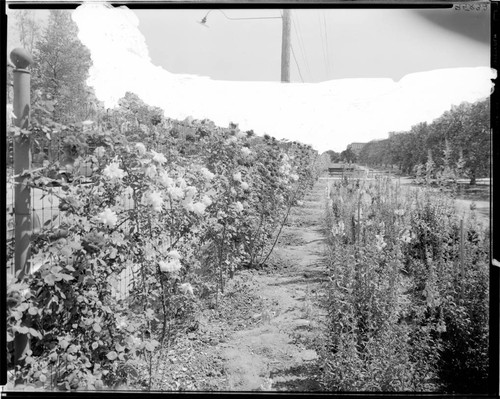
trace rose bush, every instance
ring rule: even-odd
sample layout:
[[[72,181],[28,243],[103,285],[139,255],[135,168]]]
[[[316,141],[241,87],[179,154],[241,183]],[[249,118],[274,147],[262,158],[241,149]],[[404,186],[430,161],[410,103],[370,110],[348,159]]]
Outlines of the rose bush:
[[[64,389],[96,389],[123,383],[151,389],[154,383],[153,361],[159,361],[153,354],[196,325],[196,312],[205,291],[210,297],[223,292],[225,280],[242,267],[263,266],[289,210],[304,194],[318,176],[314,163],[316,153],[310,147],[297,143],[290,143],[242,132],[233,124],[228,128],[220,128],[207,121],[172,121],[159,116],[157,109],[148,107],[128,93],[119,108],[98,116],[96,122],[66,126],[35,118],[30,134],[41,149],[45,142],[57,135],[86,143],[72,148],[72,182],[65,182],[53,178],[61,164],[48,162],[27,177],[28,184],[59,198],[59,223],[45,223],[33,237],[31,263],[33,271],[20,281],[13,279],[9,283],[8,340],[12,342],[16,334],[27,334],[31,344],[30,351],[17,366],[10,353],[9,363],[13,379],[31,385]],[[124,275],[131,275],[130,284],[125,290],[120,282]],[[91,169],[81,177],[82,164]]]

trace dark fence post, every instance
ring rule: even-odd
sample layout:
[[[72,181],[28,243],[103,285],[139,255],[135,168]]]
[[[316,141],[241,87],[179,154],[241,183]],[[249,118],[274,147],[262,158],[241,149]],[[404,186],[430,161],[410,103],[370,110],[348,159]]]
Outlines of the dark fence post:
[[[30,135],[19,134],[14,141],[14,167],[15,183],[14,199],[15,221],[15,271],[20,281],[29,271],[30,246],[32,227],[30,211],[31,207],[31,189],[26,183],[26,178],[22,173],[31,169]],[[30,103],[30,72],[26,69],[33,61],[31,56],[25,49],[17,48],[10,53],[10,58],[14,65],[13,76],[14,95],[13,100],[13,110],[16,118],[15,125],[22,129],[29,129]],[[14,342],[16,364],[23,357],[29,348],[28,336],[24,334],[16,334]]]

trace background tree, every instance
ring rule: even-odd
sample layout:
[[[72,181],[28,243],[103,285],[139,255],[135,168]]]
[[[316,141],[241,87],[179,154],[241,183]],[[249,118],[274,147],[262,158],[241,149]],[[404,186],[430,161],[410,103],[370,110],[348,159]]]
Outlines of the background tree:
[[[463,155],[465,162],[465,171],[470,180],[470,184],[474,185],[478,177],[489,176],[491,142],[490,129],[490,108],[489,99],[471,104],[462,104],[455,112],[463,128],[459,130],[457,135],[452,138],[455,148],[463,150]]]
[[[332,150],[329,150],[325,152],[328,154],[329,154],[331,163],[332,162],[335,163],[340,161],[340,153],[338,153]]]
[[[356,158],[356,154],[350,149],[352,148],[347,148],[347,149],[341,152],[340,155],[341,160],[345,162],[352,163],[356,162],[357,156]]]
[[[41,31],[41,27],[40,23],[36,20],[35,14],[33,10],[16,10],[15,16],[14,18],[18,29],[20,42],[23,48],[25,48],[28,52],[32,53],[35,45],[39,37]]]
[[[33,66],[32,89],[41,95],[43,99],[51,100],[53,108],[48,110],[53,113],[52,117],[56,122],[67,123],[82,121],[87,117],[93,100],[92,90],[86,84],[91,60],[89,51],[77,38],[78,31],[76,24],[72,21],[70,12],[66,10],[50,10],[48,24],[39,40],[34,45],[33,54],[35,62]]]

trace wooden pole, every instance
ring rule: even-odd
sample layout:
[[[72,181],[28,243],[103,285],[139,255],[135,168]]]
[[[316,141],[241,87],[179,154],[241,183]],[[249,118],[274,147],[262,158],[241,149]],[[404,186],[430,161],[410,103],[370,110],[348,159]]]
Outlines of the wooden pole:
[[[14,166],[15,184],[14,198],[15,228],[15,270],[18,281],[30,272],[29,268],[30,248],[32,225],[30,212],[31,208],[31,189],[26,183],[27,178],[22,176],[23,171],[31,170],[30,136],[21,134],[14,139]],[[30,72],[26,69],[32,62],[31,56],[25,49],[17,48],[11,52],[10,57],[15,67],[13,71],[13,84],[14,88],[13,109],[16,118],[15,125],[22,129],[28,129],[29,125],[30,103]],[[16,334],[14,341],[15,360],[17,364],[29,349],[29,342],[26,334]]]
[[[290,66],[291,30],[291,15],[289,9],[284,9],[282,19],[282,43],[281,66],[281,82],[290,83]]]

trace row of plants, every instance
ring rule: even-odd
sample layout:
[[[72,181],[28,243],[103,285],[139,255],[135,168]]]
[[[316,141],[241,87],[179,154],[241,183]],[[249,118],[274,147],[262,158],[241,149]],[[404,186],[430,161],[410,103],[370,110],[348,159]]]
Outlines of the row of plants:
[[[328,197],[326,225],[328,233],[329,263],[330,276],[328,306],[329,311],[322,355],[323,369],[322,382],[327,390],[392,391],[423,391],[455,393],[485,392],[488,375],[488,297],[489,231],[477,223],[473,212],[463,220],[456,214],[452,200],[435,189],[402,187],[387,178],[365,180],[353,177],[340,180],[331,185]]]
[[[157,353],[165,353],[178,335],[196,329],[197,308],[216,305],[226,283],[239,269],[264,267],[290,210],[312,185],[319,174],[315,165],[316,151],[305,145],[240,131],[235,123],[221,129],[209,121],[188,120],[181,122],[164,118],[158,110],[147,106],[134,95],[127,94],[117,109],[96,113],[94,119],[66,126],[50,119],[46,98],[35,103],[31,127],[27,132],[11,126],[10,131],[14,141],[30,138],[39,153],[48,146],[44,141],[64,137],[67,158],[63,161],[44,160],[43,166],[25,175],[27,184],[59,199],[58,224],[50,220],[31,238],[31,273],[8,281],[7,337],[11,347],[8,359],[11,382],[46,389],[99,389],[125,384],[129,387],[153,389],[159,376],[154,372],[162,358]],[[15,362],[13,346],[15,336],[28,336],[30,347],[26,356]],[[134,276],[127,293],[118,293],[120,276],[125,270]],[[69,182],[54,178],[65,167],[72,176]]]

